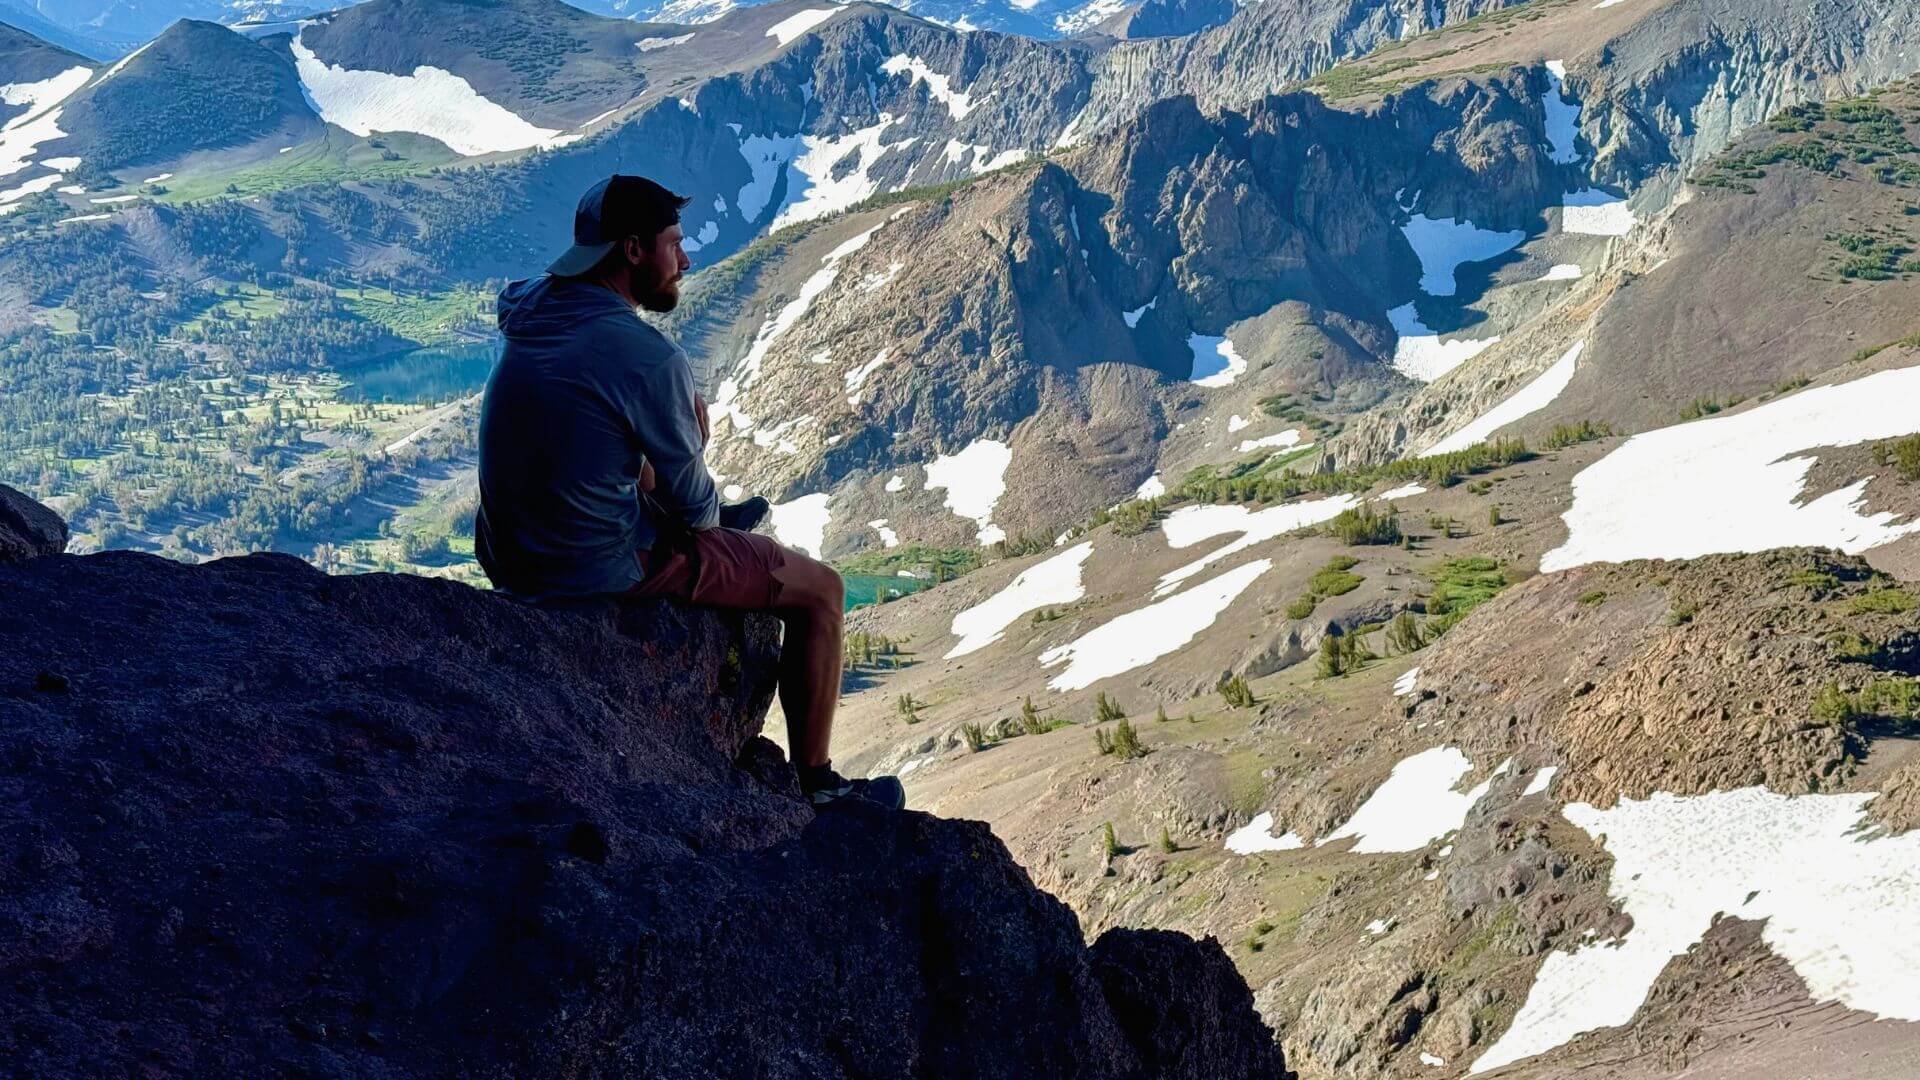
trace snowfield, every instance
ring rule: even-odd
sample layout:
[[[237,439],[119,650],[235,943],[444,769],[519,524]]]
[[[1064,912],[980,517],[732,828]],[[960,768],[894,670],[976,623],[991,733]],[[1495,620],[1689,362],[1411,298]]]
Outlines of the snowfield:
[[[1226,850],[1235,854],[1247,855],[1259,852],[1297,850],[1304,846],[1302,839],[1291,831],[1277,837],[1271,834],[1276,820],[1271,812],[1262,812],[1246,825],[1228,836],[1224,845]]]
[[[1549,60],[1544,66],[1548,72],[1554,93],[1542,99],[1550,148],[1549,159],[1558,164],[1571,164],[1577,162],[1580,156],[1577,145],[1577,124],[1581,108],[1569,94],[1565,84],[1566,71],[1564,60]]]
[[[1005,532],[991,522],[992,513],[1005,489],[1004,473],[1011,461],[1012,451],[1006,444],[990,439],[977,439],[955,455],[939,455],[925,467],[926,478],[923,490],[945,489],[945,506],[956,515],[973,520],[978,525],[977,540],[982,546],[1005,539]]]
[[[1499,336],[1483,339],[1461,339],[1445,342],[1421,320],[1415,303],[1411,302],[1387,312],[1397,336],[1392,366],[1403,375],[1421,382],[1432,382],[1498,342]]]
[[[1811,997],[1887,1018],[1920,1022],[1920,832],[1890,838],[1862,815],[1874,793],[1786,796],[1757,787],[1690,797],[1659,793],[1645,800],[1622,799],[1611,811],[1573,803],[1562,814],[1601,843],[1614,860],[1611,894],[1634,923],[1624,937],[1548,954],[1508,1031],[1470,1067],[1475,1074],[1555,1049],[1580,1033],[1629,1023],[1665,965],[1700,942],[1720,914],[1761,922],[1763,942],[1798,973]]]
[[[1543,573],[1596,562],[1620,562],[1641,558],[1692,558],[1715,553],[1756,552],[1776,547],[1821,546],[1856,554],[1920,531],[1920,521],[1897,522],[1890,513],[1867,513],[1861,504],[1867,478],[1808,499],[1804,481],[1816,458],[1805,451],[1825,446],[1847,446],[1920,432],[1920,366],[1881,372],[1843,384],[1808,389],[1733,415],[1720,415],[1637,435],[1572,479],[1573,503],[1564,516],[1569,534],[1566,543],[1542,556]]]
[[[1182,507],[1160,523],[1170,548],[1183,549],[1226,534],[1240,533],[1239,539],[1161,577],[1154,595],[1162,597],[1213,563],[1227,558],[1286,533],[1330,520],[1341,512],[1359,504],[1353,495],[1341,495],[1328,498],[1280,505],[1255,512],[1240,504],[1198,505]]]
[[[935,72],[922,58],[905,54],[895,54],[881,65],[881,71],[891,76],[906,75],[910,81],[924,83],[931,97],[946,105],[953,120],[963,120],[975,105],[968,92],[953,90],[949,76]]]
[[[1022,571],[1012,582],[989,598],[956,614],[951,625],[951,632],[960,639],[943,657],[947,660],[965,656],[999,640],[1008,626],[1024,614],[1049,606],[1070,603],[1083,597],[1082,569],[1092,550],[1092,542],[1082,542]]]
[[[772,504],[770,515],[771,525],[777,539],[782,543],[803,551],[816,558],[820,558],[826,530],[830,522],[829,493],[821,492],[802,496],[785,503]]]
[[[1247,370],[1247,364],[1238,354],[1232,342],[1222,335],[1218,337],[1194,334],[1189,336],[1188,345],[1192,355],[1191,381],[1200,386],[1218,388],[1230,385]]]
[[[1039,659],[1043,667],[1065,663],[1067,668],[1048,682],[1049,687],[1056,690],[1082,689],[1101,679],[1133,670],[1182,648],[1210,626],[1242,592],[1271,567],[1271,560],[1257,559],[1182,592],[1117,617],[1070,642],[1042,653]]]
[[[1416,688],[1421,669],[1417,666],[1403,673],[1398,677],[1393,685],[1393,692],[1395,696],[1407,696],[1413,694]]]
[[[1572,345],[1553,365],[1487,412],[1426,450],[1423,455],[1437,455],[1466,449],[1489,438],[1499,430],[1545,408],[1568,386],[1575,372],[1578,359],[1586,346],[1584,341]]]
[[[1567,233],[1613,237],[1624,236],[1638,224],[1638,220],[1629,206],[1626,198],[1596,188],[1567,194],[1563,199],[1562,230]]]
[[[1400,229],[1420,262],[1423,272],[1420,288],[1429,295],[1438,297],[1455,295],[1457,291],[1456,270],[1462,265],[1489,260],[1516,248],[1526,237],[1524,230],[1498,231],[1481,229],[1468,220],[1430,218],[1422,214],[1414,214]]]
[[[344,68],[325,63],[295,34],[289,42],[304,93],[323,120],[363,137],[379,132],[414,132],[437,140],[465,156],[528,149],[546,143],[562,133],[557,129],[540,128],[477,93],[465,79],[443,69],[421,65],[410,75]]]
[[[882,136],[896,120],[891,114],[881,112],[879,122],[834,138],[807,134],[797,137],[799,149],[787,164],[787,190],[785,200],[772,222],[772,228],[822,217],[851,207],[876,193],[880,185],[869,172],[889,152],[908,149],[916,139],[911,137],[883,145]],[[854,155],[856,164],[847,169],[843,162]]]
[[[773,25],[765,32],[765,36],[776,38],[780,47],[785,47],[797,38],[837,15],[844,9],[839,7],[832,7],[823,9],[810,9],[799,12]]]
[[[1454,788],[1473,769],[1470,761],[1455,747],[1437,747],[1402,760],[1344,826],[1316,842],[1318,846],[1353,837],[1352,853],[1385,853],[1417,851],[1461,827],[1471,807],[1489,790],[1493,778],[1503,774],[1509,766],[1504,763],[1479,785],[1462,794]]]

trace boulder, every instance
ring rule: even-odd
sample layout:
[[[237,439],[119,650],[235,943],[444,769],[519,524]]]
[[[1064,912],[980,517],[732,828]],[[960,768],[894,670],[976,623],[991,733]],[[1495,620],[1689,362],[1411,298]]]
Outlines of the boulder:
[[[32,558],[59,553],[65,549],[69,534],[67,526],[57,513],[5,484],[0,484],[0,564],[17,562]]]
[[[327,577],[292,556],[261,554],[189,566],[142,554],[113,552],[0,566],[0,1046],[0,1059],[29,1075],[603,1076],[662,1077],[1268,1077],[1285,1075],[1279,1051],[1217,941],[1115,930],[1089,949],[1069,908],[1035,887],[984,824],[856,807],[814,813],[778,748],[759,736],[776,667],[777,623],[661,604],[538,610],[448,581],[398,575]]]

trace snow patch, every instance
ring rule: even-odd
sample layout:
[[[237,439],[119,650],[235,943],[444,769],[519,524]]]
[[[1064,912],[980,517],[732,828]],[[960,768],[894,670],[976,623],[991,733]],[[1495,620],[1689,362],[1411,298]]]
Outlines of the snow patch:
[[[1384,853],[1416,851],[1460,828],[1469,810],[1490,788],[1492,777],[1464,794],[1453,789],[1473,768],[1464,754],[1454,747],[1438,747],[1403,759],[1345,825],[1318,841],[1319,846],[1354,837],[1353,853]],[[1493,776],[1505,770],[1504,764]]]
[[[1546,131],[1550,146],[1549,160],[1559,164],[1571,164],[1577,162],[1580,156],[1577,146],[1577,124],[1581,108],[1570,96],[1565,84],[1566,70],[1564,62],[1559,60],[1549,60],[1544,65],[1549,74],[1553,93],[1542,99],[1546,123]]]
[[[826,530],[830,522],[829,493],[821,492],[802,496],[788,502],[773,504],[770,512],[771,524],[776,538],[782,543],[805,552],[815,558],[820,558]]]
[[[1524,230],[1498,231],[1482,229],[1465,219],[1435,219],[1416,213],[1400,229],[1420,261],[1423,273],[1419,288],[1431,296],[1454,296],[1457,291],[1456,271],[1461,265],[1489,260],[1510,251],[1526,238]]]
[[[301,85],[309,101],[324,120],[363,137],[379,132],[412,132],[438,140],[457,153],[468,156],[533,148],[561,134],[559,130],[538,127],[475,91],[465,79],[441,68],[421,65],[408,76],[370,70],[355,70],[324,63],[303,43],[303,30],[289,41]]]
[[[1585,345],[1584,341],[1574,344],[1550,367],[1486,413],[1427,449],[1422,456],[1443,454],[1462,450],[1485,441],[1498,430],[1545,408],[1569,385]]]
[[[798,135],[798,150],[787,164],[787,187],[785,201],[772,222],[773,229],[839,212],[873,195],[880,186],[869,172],[889,151],[907,149],[915,140],[911,138],[883,146],[881,136],[895,121],[891,114],[881,113],[879,122],[838,137]],[[851,155],[856,160],[852,168],[841,171],[841,163]]]
[[[1563,196],[1562,230],[1567,233],[1613,237],[1624,236],[1637,225],[1638,220],[1624,196],[1615,195],[1599,189],[1588,189]]]
[[[1000,639],[1008,626],[1024,614],[1052,605],[1071,603],[1083,597],[1082,568],[1092,550],[1092,542],[1082,542],[1024,570],[1008,585],[987,599],[956,614],[951,625],[951,632],[960,639],[945,655],[944,659],[953,659],[973,653]]]
[[[1920,520],[1896,523],[1893,513],[1867,513],[1862,502],[1868,478],[1804,502],[1806,478],[1816,459],[1803,451],[1824,446],[1848,446],[1920,432],[1920,367],[1884,371],[1840,385],[1811,388],[1735,415],[1721,415],[1637,435],[1573,478],[1573,504],[1564,516],[1569,532],[1566,543],[1543,556],[1541,570],[1550,572],[1594,562],[1621,562],[1641,558],[1693,558],[1714,553],[1755,552],[1777,547],[1832,547],[1856,554],[1920,531]]]
[[[1395,696],[1407,696],[1414,693],[1421,670],[1419,666],[1410,669],[1397,678],[1393,686],[1393,692]]]
[[[884,548],[893,548],[899,546],[899,538],[896,531],[889,527],[887,518],[873,520],[868,522],[869,527],[874,528],[880,535]]]
[[[1610,811],[1579,803],[1565,807],[1562,815],[1600,842],[1614,859],[1610,894],[1633,922],[1625,936],[1548,954],[1508,1031],[1469,1069],[1475,1074],[1554,1049],[1583,1032],[1629,1023],[1664,966],[1700,942],[1719,914],[1759,922],[1764,943],[1798,973],[1811,997],[1886,1018],[1920,1022],[1920,832],[1890,837],[1863,814],[1874,793],[1786,796],[1757,787],[1695,796],[1656,793],[1646,800],[1623,799]]]
[[[1434,381],[1499,341],[1499,336],[1483,339],[1460,339],[1443,343],[1439,334],[1423,324],[1413,301],[1389,311],[1389,318],[1397,335],[1392,367],[1407,377],[1423,382]]]
[[[79,164],[79,158],[69,158],[67,159],[48,159],[44,164],[54,168],[69,169]],[[171,172],[164,172],[144,179],[142,183],[150,184],[162,182],[175,175]]]
[[[18,185],[0,192],[0,213],[10,213],[18,208],[15,204],[29,195],[43,192],[57,185],[63,177],[58,172],[33,178]],[[92,200],[98,202],[103,200]]]
[[[1171,548],[1181,549],[1224,535],[1240,533],[1239,539],[1161,577],[1155,595],[1164,595],[1213,563],[1287,533],[1332,519],[1343,511],[1358,505],[1358,500],[1349,493],[1328,498],[1275,506],[1255,512],[1240,504],[1185,506],[1161,522],[1161,528]]]
[[[1049,681],[1049,687],[1056,690],[1082,689],[1101,679],[1127,672],[1178,650],[1211,625],[1241,593],[1272,566],[1271,560],[1257,559],[1178,593],[1117,617],[1066,644],[1043,652],[1039,659],[1043,667],[1066,663],[1068,667]]]
[[[1294,447],[1300,443],[1300,432],[1294,428],[1261,438],[1245,440],[1238,445],[1237,452],[1244,454],[1257,449],[1270,448],[1286,449]]]
[[[786,46],[799,37],[837,15],[844,9],[839,7],[821,9],[809,9],[801,11],[773,25],[765,32],[765,36],[776,38],[781,47]]]
[[[1251,426],[1252,421],[1235,414],[1230,416],[1228,423],[1227,428],[1229,434],[1235,433],[1247,427]]]
[[[861,396],[861,391],[867,378],[874,372],[890,360],[892,351],[890,346],[883,346],[870,361],[846,373],[845,378],[848,405],[857,405]]]
[[[1537,280],[1545,282],[1552,281],[1577,280],[1583,276],[1583,269],[1577,264],[1555,264]]]
[[[1545,792],[1551,784],[1558,771],[1558,766],[1548,766],[1538,770],[1522,793],[1523,797]]]
[[[1406,498],[1410,498],[1425,493],[1427,489],[1417,483],[1413,483],[1394,488],[1382,493],[1378,498],[1382,501],[1389,501]]]
[[[911,82],[924,83],[931,97],[945,104],[953,120],[963,120],[975,106],[969,93],[952,89],[950,77],[936,72],[921,58],[906,54],[896,54],[883,63],[880,70],[889,75],[906,75]]]
[[[1259,852],[1297,850],[1305,846],[1300,837],[1291,831],[1277,837],[1271,834],[1276,820],[1271,812],[1262,812],[1245,826],[1235,831],[1226,838],[1225,849],[1235,854],[1248,855]]]
[[[1138,308],[1123,313],[1123,320],[1128,328],[1135,328],[1145,313],[1156,308],[1157,298],[1151,300],[1146,304]]]
[[[1140,484],[1135,492],[1135,498],[1144,499],[1158,498],[1166,493],[1166,486],[1157,472]]]
[[[693,32],[680,35],[668,37],[652,37],[641,40],[635,44],[642,51],[651,51],[683,44],[695,37]]]
[[[925,490],[945,489],[945,506],[956,515],[976,522],[979,527],[976,540],[983,545],[1005,539],[1005,533],[991,522],[992,511],[1005,490],[1004,473],[1011,460],[1011,450],[1006,444],[990,439],[976,439],[955,455],[938,455],[926,468]]]
[[[129,194],[109,197],[93,198],[88,201],[93,204],[118,204],[137,200],[141,196]]]
[[[1193,334],[1187,339],[1192,356],[1191,380],[1195,385],[1213,388],[1229,386],[1248,370],[1246,361],[1239,356],[1232,342],[1225,337]]]
[[[884,486],[885,491],[891,493],[897,492],[901,490],[905,487],[905,481],[903,476],[897,474],[890,477]]]

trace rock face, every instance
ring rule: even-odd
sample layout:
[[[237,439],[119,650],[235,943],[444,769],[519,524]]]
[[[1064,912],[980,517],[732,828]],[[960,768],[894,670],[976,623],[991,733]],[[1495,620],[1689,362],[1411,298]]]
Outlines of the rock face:
[[[1286,1075],[1277,1047],[1219,945],[1172,934],[1114,932],[1088,948],[1069,909],[1036,888],[985,826],[910,813],[810,810],[777,749],[756,735],[771,694],[776,624],[666,606],[538,611],[447,582],[401,576],[328,577],[287,556],[255,555],[192,567],[130,552],[46,559],[0,568],[0,849],[0,1058],[31,1075],[233,1075],[262,1068],[325,1076],[961,1076],[1242,1077]]]
[[[65,522],[54,512],[6,485],[0,483],[0,565],[60,552],[65,548],[69,534]]]

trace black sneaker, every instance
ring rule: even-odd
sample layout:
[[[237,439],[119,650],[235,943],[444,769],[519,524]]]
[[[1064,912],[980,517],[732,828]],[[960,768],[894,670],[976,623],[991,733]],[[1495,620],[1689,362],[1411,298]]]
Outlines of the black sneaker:
[[[820,808],[847,801],[860,801],[876,805],[889,810],[903,810],[905,805],[904,787],[898,778],[891,775],[860,779],[847,779],[829,770],[824,782],[807,793],[814,807]]]
[[[738,503],[720,505],[719,511],[719,523],[721,527],[750,532],[765,519],[770,510],[770,503],[763,497],[756,496]]]

